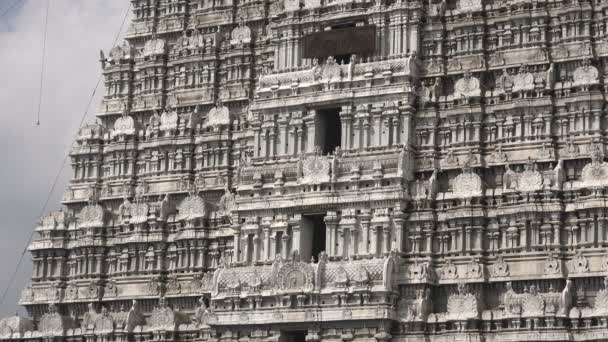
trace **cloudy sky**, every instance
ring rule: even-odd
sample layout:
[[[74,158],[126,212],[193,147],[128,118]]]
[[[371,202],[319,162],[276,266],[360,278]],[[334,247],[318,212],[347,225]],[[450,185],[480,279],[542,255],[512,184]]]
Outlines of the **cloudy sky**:
[[[0,172],[0,295],[4,292],[10,277],[39,215],[54,179],[68,150],[100,72],[99,49],[109,50],[119,28],[129,0],[51,0],[48,27],[46,68],[40,126],[35,125],[37,108],[44,11],[47,0],[24,0],[0,20],[0,80],[2,87],[0,93],[0,155],[2,160]],[[0,303],[0,317],[14,314],[18,308],[16,304],[22,289],[31,274],[30,256],[28,252],[4,303]],[[68,164],[46,211],[59,209],[59,202],[70,172]],[[0,15],[6,11],[15,0],[0,0]],[[92,117],[99,102],[96,98],[90,110],[88,121],[93,121]]]

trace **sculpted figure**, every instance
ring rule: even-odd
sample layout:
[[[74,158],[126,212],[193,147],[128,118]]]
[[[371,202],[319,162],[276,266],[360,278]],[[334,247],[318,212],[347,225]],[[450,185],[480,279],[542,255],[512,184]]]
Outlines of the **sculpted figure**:
[[[572,291],[573,285],[572,280],[568,279],[565,286],[564,290],[561,292],[560,297],[560,311],[559,309],[560,314],[564,315],[568,315],[571,307],[572,307],[572,298],[573,296]]]
[[[557,165],[554,169],[554,175],[555,187],[561,190],[566,179],[566,172],[564,168],[564,164],[562,159],[560,159]]]

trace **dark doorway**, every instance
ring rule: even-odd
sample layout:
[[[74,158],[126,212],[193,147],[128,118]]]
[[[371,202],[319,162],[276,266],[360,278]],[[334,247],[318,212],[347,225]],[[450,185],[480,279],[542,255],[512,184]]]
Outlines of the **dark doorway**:
[[[320,147],[324,155],[333,153],[337,147],[341,145],[341,125],[339,113],[340,113],[340,108],[329,108],[325,109],[320,109],[317,111],[315,132],[315,144]]]
[[[306,342],[306,337],[308,332],[305,330],[301,331],[282,331],[280,337],[279,342]]]
[[[317,261],[319,253],[320,253],[326,250],[326,227],[324,219],[325,214],[316,214],[314,215],[304,215],[302,221],[302,226],[300,239],[301,247],[300,254],[303,261],[310,261],[312,256]]]

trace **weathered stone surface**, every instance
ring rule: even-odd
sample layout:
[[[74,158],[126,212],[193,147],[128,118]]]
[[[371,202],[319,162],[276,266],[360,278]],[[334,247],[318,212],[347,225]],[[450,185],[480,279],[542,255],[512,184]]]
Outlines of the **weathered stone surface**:
[[[99,109],[99,121],[82,127],[71,150],[72,177],[63,199],[65,210],[42,216],[30,247],[34,269],[31,282],[23,291],[20,301],[32,318],[11,317],[0,321],[0,340],[116,342],[127,341],[344,341],[586,341],[606,339],[608,294],[604,278],[608,269],[606,128],[604,76],[608,47],[603,31],[608,6],[601,2],[588,3],[465,0],[424,2],[319,0],[248,1],[132,0],[135,16],[124,41],[100,57],[107,89]],[[311,59],[303,55],[305,36],[329,37],[326,31],[343,27],[373,33],[373,42],[319,45]],[[360,54],[348,49],[365,45]]]

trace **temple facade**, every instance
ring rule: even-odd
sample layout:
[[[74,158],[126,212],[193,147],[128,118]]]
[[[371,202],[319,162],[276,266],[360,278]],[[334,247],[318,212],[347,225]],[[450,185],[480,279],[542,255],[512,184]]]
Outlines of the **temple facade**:
[[[604,76],[608,71],[608,0],[131,0],[132,20],[123,43],[102,52],[100,62],[106,88],[94,123],[82,126],[70,152],[72,176],[62,201],[63,209],[41,218],[29,248],[34,265],[31,280],[19,298],[29,317],[10,317],[0,321],[0,340],[31,342],[391,342],[608,341],[608,171]]]

